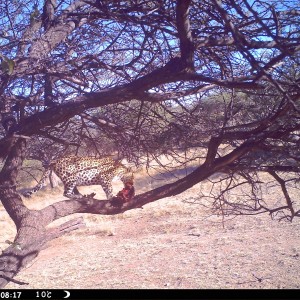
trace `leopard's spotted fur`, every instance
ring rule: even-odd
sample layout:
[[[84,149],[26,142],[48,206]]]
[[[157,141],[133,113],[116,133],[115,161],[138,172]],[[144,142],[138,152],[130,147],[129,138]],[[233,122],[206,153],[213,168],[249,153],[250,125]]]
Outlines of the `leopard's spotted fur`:
[[[76,186],[91,185],[101,185],[108,199],[113,199],[112,181],[114,177],[119,177],[124,184],[124,187],[127,182],[133,182],[133,172],[119,161],[117,161],[110,157],[95,158],[91,157],[86,157],[68,156],[56,160],[50,163],[49,168],[44,173],[38,184],[31,190],[22,195],[29,197],[42,188],[51,170],[55,172],[62,181],[64,185],[64,196],[71,198],[81,197],[81,196]]]

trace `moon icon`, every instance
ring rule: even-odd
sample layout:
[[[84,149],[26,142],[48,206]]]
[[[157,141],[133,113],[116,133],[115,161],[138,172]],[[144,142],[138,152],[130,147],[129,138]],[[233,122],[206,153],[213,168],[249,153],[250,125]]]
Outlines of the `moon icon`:
[[[70,292],[65,290],[63,291],[67,294],[66,295],[65,297],[62,298],[69,298],[70,296]]]

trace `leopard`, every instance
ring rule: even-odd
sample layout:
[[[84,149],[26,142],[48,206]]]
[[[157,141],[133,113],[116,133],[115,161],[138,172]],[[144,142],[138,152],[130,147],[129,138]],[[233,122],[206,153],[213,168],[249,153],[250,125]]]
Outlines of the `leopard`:
[[[83,197],[78,190],[77,186],[101,185],[105,193],[108,200],[112,200],[114,196],[113,193],[112,182],[114,178],[120,179],[124,185],[124,189],[129,183],[132,187],[134,183],[134,174],[131,167],[127,167],[120,161],[108,156],[97,158],[87,156],[81,157],[72,155],[70,156],[63,157],[50,162],[46,167],[41,179],[35,187],[23,194],[23,196],[28,197],[37,192],[43,187],[51,171],[52,171],[60,178],[64,185],[64,191],[63,195],[68,198],[79,198]]]

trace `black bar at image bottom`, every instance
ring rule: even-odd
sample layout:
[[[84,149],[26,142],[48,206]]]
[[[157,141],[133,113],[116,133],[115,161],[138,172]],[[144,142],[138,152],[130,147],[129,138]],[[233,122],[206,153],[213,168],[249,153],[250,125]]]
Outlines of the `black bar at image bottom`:
[[[229,289],[223,290],[218,289],[206,290],[189,289],[189,290],[178,289],[174,290],[170,289],[116,289],[112,290],[108,289],[62,289],[40,289],[36,290],[26,289],[20,289],[14,290],[9,289],[5,290],[0,290],[0,300],[5,299],[37,299],[39,300],[54,299],[131,299],[183,299],[181,300],[190,299],[258,299],[262,298],[275,300],[276,299],[300,299],[300,294],[299,290],[227,290]]]

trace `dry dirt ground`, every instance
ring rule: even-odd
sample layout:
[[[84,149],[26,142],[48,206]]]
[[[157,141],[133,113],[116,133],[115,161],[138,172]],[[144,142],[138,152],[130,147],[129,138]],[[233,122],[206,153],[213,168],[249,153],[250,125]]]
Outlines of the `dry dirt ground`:
[[[52,288],[65,289],[78,288],[93,289],[146,288],[181,289],[202,288],[265,289],[300,288],[300,221],[296,219],[293,223],[273,221],[266,215],[239,217],[226,222],[224,228],[219,220],[207,218],[207,212],[202,206],[187,204],[185,200],[196,199],[202,186],[197,185],[176,197],[166,198],[147,205],[142,209],[136,209],[117,216],[84,215],[87,227],[52,241],[47,249],[43,250],[36,259],[16,276],[18,280],[28,282],[28,286],[19,286],[10,282],[5,288],[17,289],[22,288],[39,289]],[[54,192],[41,192],[25,202],[29,207],[40,208],[62,199],[62,190]],[[5,240],[13,240],[15,232],[14,226],[1,205],[0,210],[0,227],[1,237],[0,246],[3,250],[6,246]],[[102,199],[104,195],[99,187],[96,197]],[[53,224],[57,225],[67,220],[66,218]]]

